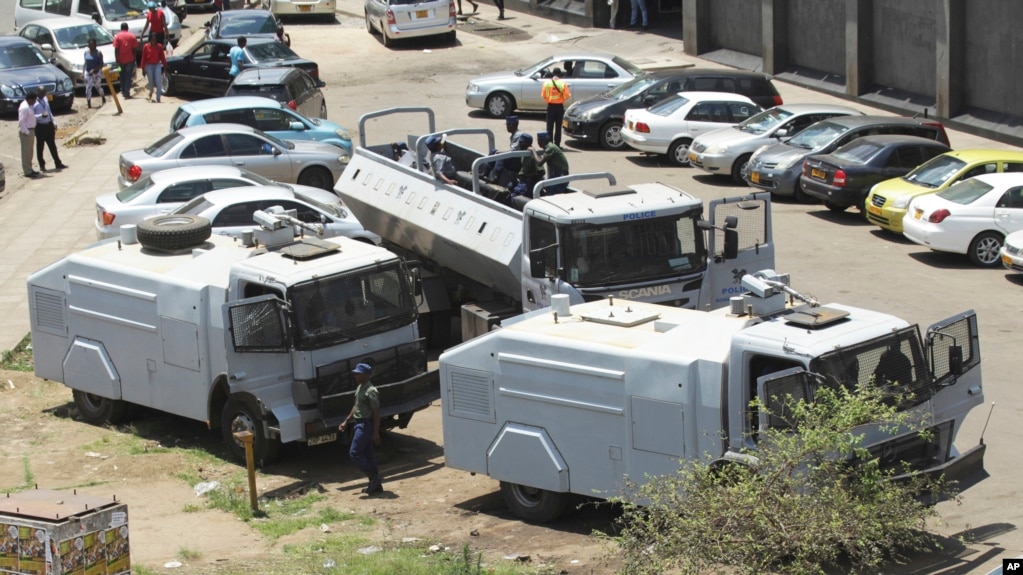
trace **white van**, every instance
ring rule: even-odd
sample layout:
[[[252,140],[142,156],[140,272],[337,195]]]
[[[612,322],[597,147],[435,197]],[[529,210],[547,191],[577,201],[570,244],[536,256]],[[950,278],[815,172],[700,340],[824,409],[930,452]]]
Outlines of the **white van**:
[[[22,26],[39,19],[60,16],[72,16],[95,21],[113,34],[119,33],[122,22],[127,22],[131,32],[137,35],[141,33],[145,25],[148,0],[18,0],[15,11],[15,29],[20,30]],[[181,22],[171,9],[164,8],[168,29],[168,38],[175,46],[181,38]]]

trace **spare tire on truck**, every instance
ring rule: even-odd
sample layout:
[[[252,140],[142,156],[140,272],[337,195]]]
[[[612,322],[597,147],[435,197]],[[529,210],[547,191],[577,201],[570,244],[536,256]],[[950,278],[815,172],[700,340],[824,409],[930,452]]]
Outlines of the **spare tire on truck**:
[[[173,251],[192,247],[202,243],[210,237],[212,228],[211,223],[206,217],[184,214],[173,214],[154,217],[143,220],[137,224],[137,239],[143,247],[154,249]]]

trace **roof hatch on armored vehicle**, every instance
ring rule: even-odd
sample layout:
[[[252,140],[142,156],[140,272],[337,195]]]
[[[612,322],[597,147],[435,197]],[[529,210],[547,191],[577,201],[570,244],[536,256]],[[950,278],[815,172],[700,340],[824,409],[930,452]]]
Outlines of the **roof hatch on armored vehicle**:
[[[787,323],[806,328],[814,329],[828,326],[841,321],[848,317],[849,313],[848,311],[825,307],[816,307],[806,304],[793,309],[790,314],[786,315],[785,319]]]
[[[624,327],[631,327],[649,322],[658,319],[661,314],[653,310],[645,309],[634,309],[628,305],[622,306],[615,306],[612,299],[610,305],[591,311],[581,315],[584,320],[599,323]]]
[[[321,240],[314,238],[305,237],[295,243],[283,246],[278,251],[285,257],[300,261],[308,260],[323,256],[340,250],[340,246],[334,243]]]

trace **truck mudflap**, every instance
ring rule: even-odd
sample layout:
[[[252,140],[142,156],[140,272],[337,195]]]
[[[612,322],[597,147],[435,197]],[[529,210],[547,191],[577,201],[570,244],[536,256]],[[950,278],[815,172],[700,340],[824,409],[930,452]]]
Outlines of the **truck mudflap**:
[[[986,444],[981,443],[938,466],[912,473],[900,475],[892,479],[896,481],[906,479],[923,474],[931,478],[944,477],[946,481],[963,483],[970,479],[977,478],[985,471],[983,461],[986,450]]]
[[[441,397],[439,370],[429,370],[401,381],[376,386],[379,392],[381,425],[382,429],[390,429],[395,427],[404,428],[414,412],[424,409]],[[354,396],[354,389],[325,398],[342,409],[331,409],[328,416],[324,416],[323,423],[327,429],[335,429],[350,412]]]

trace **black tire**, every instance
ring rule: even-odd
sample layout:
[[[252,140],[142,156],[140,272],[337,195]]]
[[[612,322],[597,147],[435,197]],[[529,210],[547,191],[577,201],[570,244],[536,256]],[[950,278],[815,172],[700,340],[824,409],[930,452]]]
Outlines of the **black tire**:
[[[179,250],[195,246],[200,244],[210,237],[212,228],[210,221],[206,218],[199,216],[183,214],[157,216],[143,220],[137,224],[137,239],[146,248],[165,250]]]
[[[818,199],[805,193],[802,189],[798,181],[796,181],[794,189],[794,197],[796,201],[800,203],[809,204],[817,203],[820,201]]]
[[[298,178],[297,183],[303,185],[319,188],[329,191],[333,191],[334,180],[330,171],[324,167],[318,166],[314,166],[308,168],[301,173]]]
[[[997,266],[1001,263],[1000,254],[1000,250],[1003,244],[1003,236],[996,232],[986,231],[977,235],[970,243],[968,254],[971,262],[978,266],[985,267],[993,267]]]
[[[841,213],[846,212],[847,206],[841,205],[826,201],[824,201],[825,207],[832,212],[837,213]]]
[[[325,103],[325,101],[324,100],[321,104],[320,113],[319,111],[320,115],[319,118],[324,120],[328,119],[328,115],[327,117],[328,112],[327,107]]]
[[[457,45],[457,35],[455,30],[453,30],[448,33],[447,32],[446,38],[447,42],[453,45]]]
[[[668,152],[668,159],[673,165],[680,166],[689,166],[690,164],[688,156],[690,146],[693,140],[689,138],[681,138],[670,145]]]
[[[83,420],[95,424],[117,424],[125,418],[129,410],[129,405],[121,400],[114,400],[91,394],[78,390],[73,390],[73,396],[74,402]]]
[[[503,92],[496,92],[487,97],[485,103],[485,109],[492,117],[499,118],[503,118],[511,114],[515,108],[515,104],[514,100],[510,94]]]
[[[743,169],[749,161],[751,154],[743,154],[737,158],[731,169],[731,177],[736,184],[743,187],[750,186],[742,176],[742,171]]]
[[[611,120],[603,125],[600,129],[599,136],[599,143],[602,148],[609,150],[620,150],[628,147],[620,133],[623,125],[620,120]]]
[[[253,453],[255,464],[262,466],[274,462],[279,455],[281,444],[278,438],[268,439],[265,435],[265,422],[259,410],[244,401],[239,401],[236,397],[232,397],[227,400],[221,416],[221,426],[223,437],[232,456],[242,462],[246,462],[244,445],[234,438],[233,434],[242,431],[250,431],[253,435]]]
[[[384,47],[390,48],[394,46],[395,41],[389,38],[386,33],[382,29],[381,33],[382,43]]]
[[[374,35],[377,33],[376,30],[372,24],[369,17],[367,12],[365,15],[365,23],[367,31],[370,35]]]
[[[170,73],[165,71],[161,76],[162,91],[163,95],[173,95],[175,92],[175,84]]]
[[[516,516],[528,522],[537,523],[545,523],[555,520],[563,514],[568,505],[570,494],[553,492],[506,482],[501,482],[501,492],[504,499],[511,512]]]
[[[431,312],[420,314],[418,323],[419,327],[420,336],[426,338],[428,348],[433,349],[444,350],[450,347],[452,338],[451,329],[451,313],[447,310],[440,310],[442,311]]]

